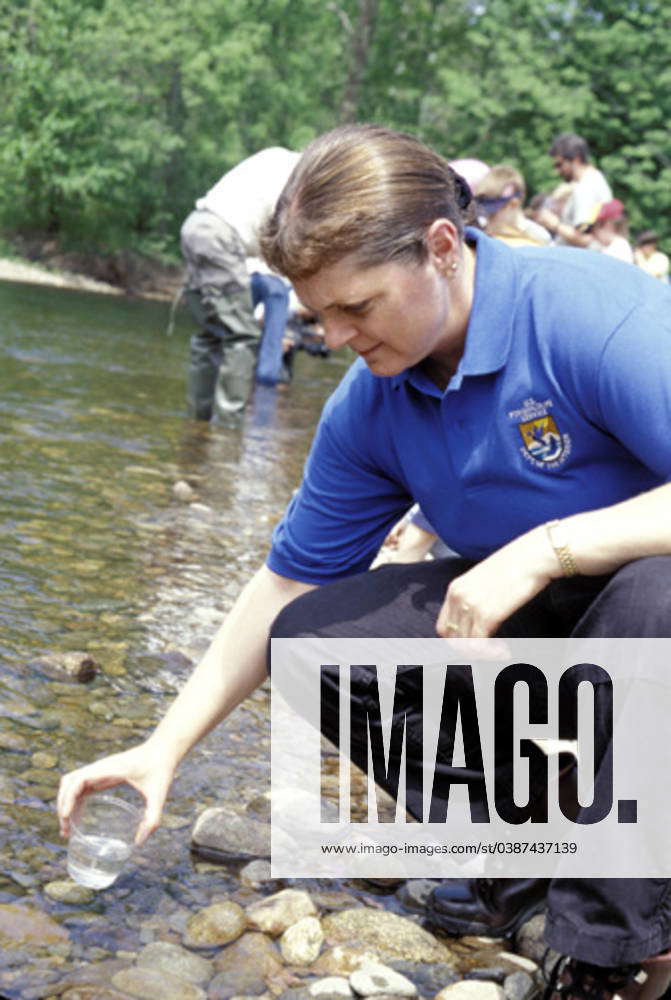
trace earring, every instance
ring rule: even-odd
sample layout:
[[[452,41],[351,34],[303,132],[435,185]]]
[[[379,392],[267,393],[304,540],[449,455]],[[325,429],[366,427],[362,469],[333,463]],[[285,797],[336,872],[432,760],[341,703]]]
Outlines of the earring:
[[[458,270],[458,262],[454,259],[449,265],[446,270],[446,275],[447,273],[448,278],[454,278]]]

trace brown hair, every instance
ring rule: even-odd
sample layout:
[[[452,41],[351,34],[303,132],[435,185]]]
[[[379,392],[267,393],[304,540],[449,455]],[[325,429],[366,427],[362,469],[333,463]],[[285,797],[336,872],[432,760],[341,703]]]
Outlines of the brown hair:
[[[421,261],[426,258],[425,232],[437,217],[451,220],[462,237],[464,222],[472,220],[472,194],[466,182],[442,158],[411,135],[372,125],[345,125],[321,136],[307,147],[278,200],[275,211],[261,233],[261,249],[269,266],[293,280],[304,279],[352,252],[368,267],[394,259]]]

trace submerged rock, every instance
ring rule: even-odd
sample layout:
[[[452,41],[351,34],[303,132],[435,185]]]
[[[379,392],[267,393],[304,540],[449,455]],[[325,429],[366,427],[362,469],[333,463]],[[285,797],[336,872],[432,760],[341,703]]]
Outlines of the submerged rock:
[[[93,680],[100,666],[89,653],[81,651],[71,651],[67,652],[50,654],[31,661],[27,665],[29,669],[40,673],[54,680],[68,679],[80,683],[87,683]]]
[[[192,984],[202,985],[210,980],[214,974],[214,967],[210,961],[192,953],[178,945],[165,941],[156,941],[146,946],[137,958],[137,966],[149,968],[161,973],[166,973]]]
[[[317,910],[309,894],[303,890],[285,889],[277,893],[251,904],[247,909],[247,918],[250,925],[272,936],[278,936],[303,918],[316,916]]]
[[[324,939],[324,935],[319,920],[313,916],[307,916],[292,924],[282,935],[280,941],[280,948],[282,956],[287,965],[309,966],[317,959]]]
[[[45,914],[33,908],[16,904],[0,904],[0,951],[10,951],[26,948],[60,954],[68,954],[71,948],[70,938],[66,930]]]
[[[149,968],[137,966],[118,973],[112,977],[112,985],[118,989],[142,1000],[146,1000],[150,997],[165,1000],[207,1000],[205,992],[198,986],[175,976]]]
[[[209,906],[195,914],[188,920],[184,940],[185,946],[193,948],[209,948],[230,943],[240,937],[246,928],[247,922],[245,912],[240,905],[231,901]]]
[[[270,858],[270,826],[239,815],[224,807],[213,807],[206,810],[198,817],[192,832],[192,843],[196,854],[202,848],[221,853],[222,858]]]
[[[196,498],[196,493],[187,481],[183,480],[179,480],[173,484],[172,493],[175,498],[181,502],[187,503],[192,501]]]
[[[84,905],[92,902],[96,896],[94,890],[70,880],[58,880],[46,884],[44,887],[45,894],[51,899],[57,902],[66,903],[76,905]]]

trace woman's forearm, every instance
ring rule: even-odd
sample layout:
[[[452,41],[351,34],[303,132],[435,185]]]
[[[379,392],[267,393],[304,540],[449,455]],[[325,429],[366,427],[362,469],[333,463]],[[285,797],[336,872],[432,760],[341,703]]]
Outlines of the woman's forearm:
[[[312,585],[302,583],[279,576],[264,566],[254,576],[244,588],[204,656],[147,742],[163,752],[177,765],[195,744],[224,718],[266,678],[266,645],[270,626],[281,609],[297,596],[312,589]]]
[[[671,483],[657,488],[614,505],[566,517],[562,521],[564,533],[580,573],[591,575],[613,572],[621,566],[636,559],[656,555],[671,555]]]

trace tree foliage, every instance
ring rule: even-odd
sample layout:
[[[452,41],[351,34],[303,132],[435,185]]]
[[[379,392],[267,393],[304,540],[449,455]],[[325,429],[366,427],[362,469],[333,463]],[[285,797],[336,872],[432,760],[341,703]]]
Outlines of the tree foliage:
[[[512,162],[524,172],[531,192],[555,184],[547,149],[554,135],[567,129],[584,134],[636,227],[653,224],[668,234],[671,203],[671,8],[666,0],[413,0],[133,0],[0,0],[0,225],[46,231],[72,243],[107,248],[137,246],[150,250],[175,249],[180,222],[197,196],[238,160],[265,145],[282,144],[298,149],[314,135],[344,120],[373,120],[415,132],[449,157],[476,156],[490,162]]]

